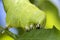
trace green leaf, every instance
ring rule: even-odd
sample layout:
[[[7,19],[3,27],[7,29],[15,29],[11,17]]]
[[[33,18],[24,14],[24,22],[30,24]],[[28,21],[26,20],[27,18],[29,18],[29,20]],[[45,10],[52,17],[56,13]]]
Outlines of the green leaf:
[[[51,29],[47,29],[49,30],[43,29],[37,29],[36,31],[36,29],[29,32],[26,32],[17,39],[20,40],[60,40],[60,31],[59,31],[55,28]]]
[[[60,19],[58,14],[59,14],[57,9],[54,4],[53,4],[48,0],[34,0],[34,2],[33,3],[39,8],[44,11],[45,11],[46,15],[46,24],[45,28],[48,29],[54,28],[52,27],[55,26],[59,31],[60,29]]]
[[[1,34],[0,36],[0,40],[14,40],[12,37],[6,34]]]
[[[59,31],[55,28],[51,29],[47,29],[49,30],[43,29],[35,29],[28,32],[24,32],[21,36],[21,34],[17,36],[20,36],[15,40],[60,40],[60,31]],[[11,36],[6,33],[5,34],[1,34],[0,36],[0,40],[14,40]],[[12,33],[11,35],[13,35]],[[20,32],[21,32],[21,31],[20,30]]]

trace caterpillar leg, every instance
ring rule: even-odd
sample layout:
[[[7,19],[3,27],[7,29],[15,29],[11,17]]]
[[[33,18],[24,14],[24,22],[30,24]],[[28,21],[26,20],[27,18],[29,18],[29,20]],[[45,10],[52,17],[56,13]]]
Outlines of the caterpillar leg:
[[[39,29],[44,27],[46,22],[46,20],[45,15],[41,15],[37,17],[36,22],[36,28]]]
[[[40,29],[40,27],[41,29],[40,24],[36,24],[36,29]]]

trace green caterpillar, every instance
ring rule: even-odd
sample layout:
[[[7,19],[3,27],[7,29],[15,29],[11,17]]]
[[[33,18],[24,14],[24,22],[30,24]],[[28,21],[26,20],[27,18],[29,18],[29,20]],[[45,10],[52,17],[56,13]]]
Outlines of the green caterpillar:
[[[4,7],[6,12],[6,22],[8,27],[14,27],[18,28],[19,27],[25,30],[26,29],[28,29],[29,31],[29,29],[34,27],[34,24],[38,24],[36,25],[40,24],[40,25],[44,24],[45,20],[45,16],[46,16],[44,12],[35,6],[36,5],[31,4],[29,0],[3,0]]]

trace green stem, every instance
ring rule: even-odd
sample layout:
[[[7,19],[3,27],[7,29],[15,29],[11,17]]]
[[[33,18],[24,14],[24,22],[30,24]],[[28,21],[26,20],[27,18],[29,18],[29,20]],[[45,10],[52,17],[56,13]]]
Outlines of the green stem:
[[[0,27],[0,29],[2,29],[1,33],[0,31],[1,34],[4,30],[4,33],[8,34],[10,36],[16,40],[17,40],[18,36],[9,31],[8,28],[5,28],[5,29],[2,27]]]

